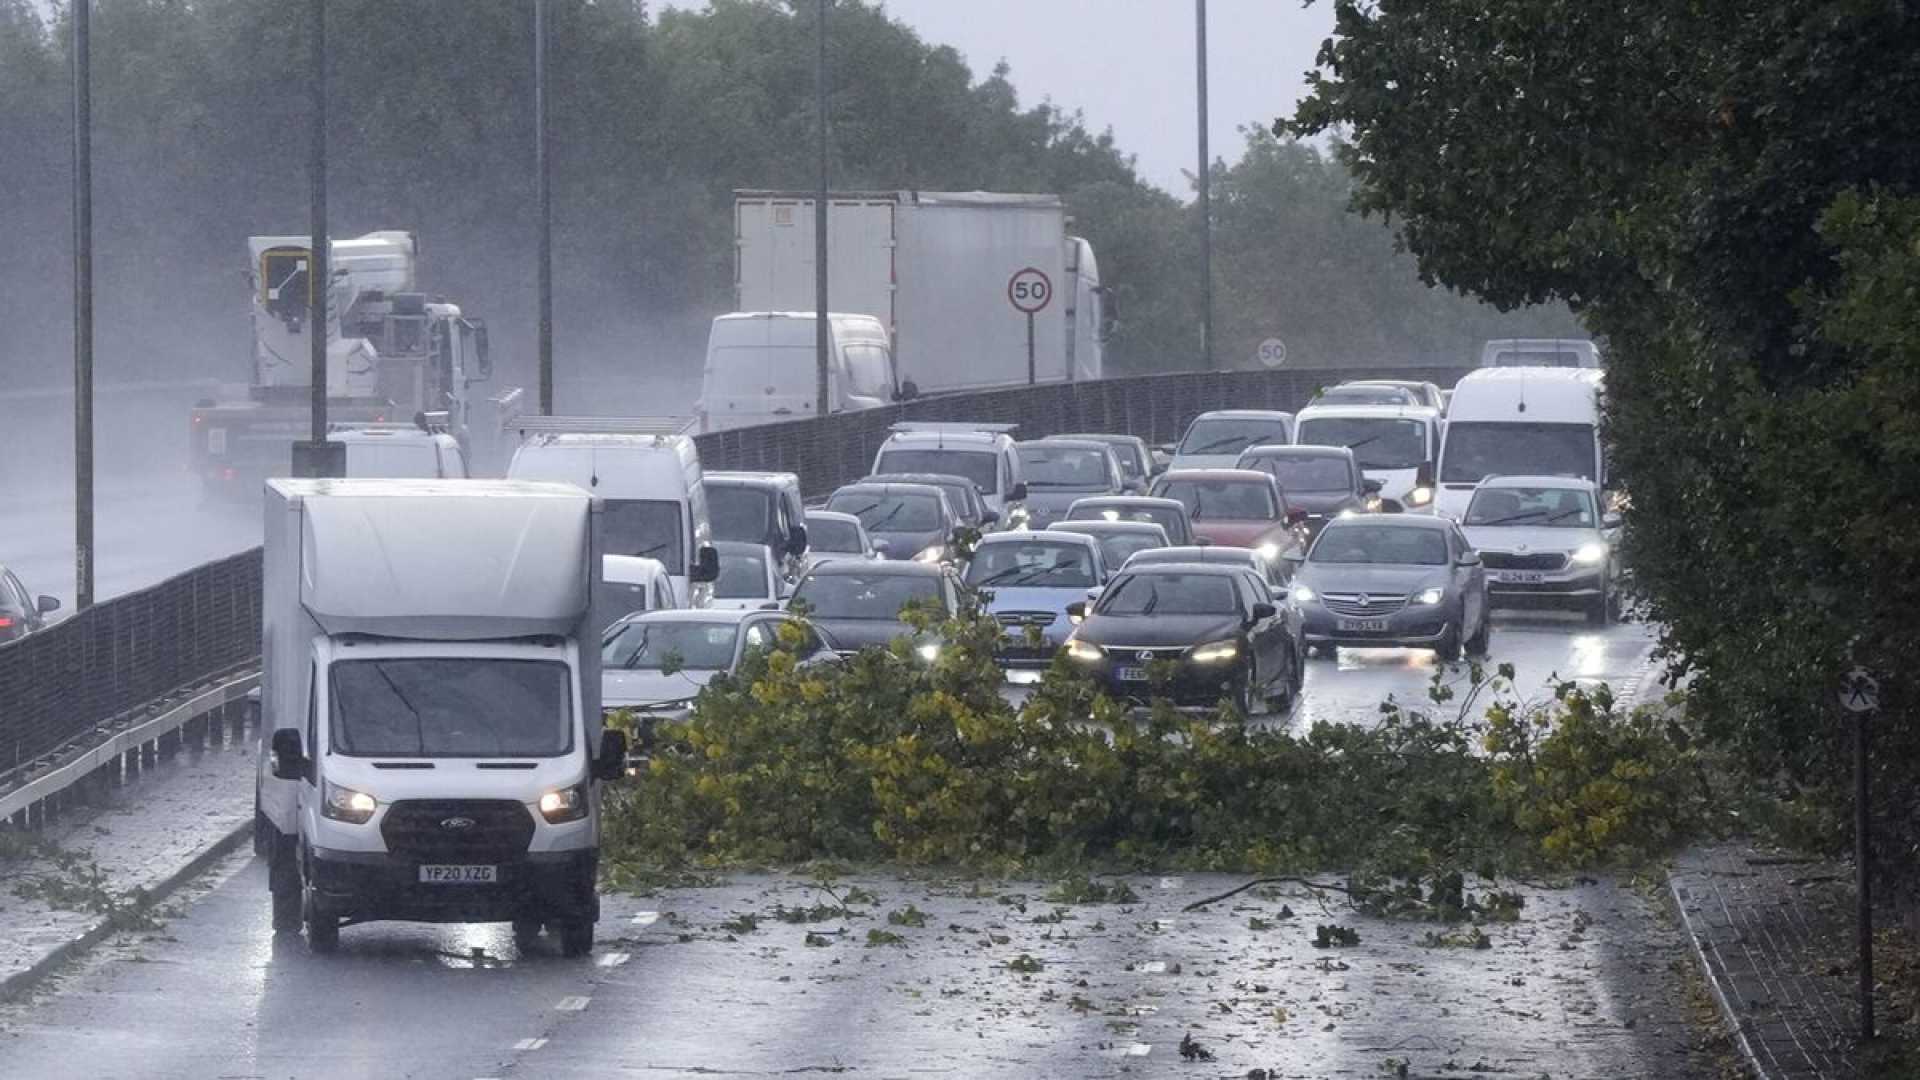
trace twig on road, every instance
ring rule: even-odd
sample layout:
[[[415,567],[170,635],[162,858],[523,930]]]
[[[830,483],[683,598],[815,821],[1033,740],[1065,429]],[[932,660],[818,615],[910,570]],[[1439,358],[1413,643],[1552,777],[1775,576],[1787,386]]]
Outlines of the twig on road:
[[[1255,879],[1226,892],[1196,901],[1184,907],[1182,912],[1191,912],[1257,887],[1272,884],[1294,884],[1313,890],[1326,890],[1340,892],[1350,897],[1362,897],[1369,894],[1370,890],[1358,890],[1332,883],[1318,882],[1303,878],[1286,876]]]

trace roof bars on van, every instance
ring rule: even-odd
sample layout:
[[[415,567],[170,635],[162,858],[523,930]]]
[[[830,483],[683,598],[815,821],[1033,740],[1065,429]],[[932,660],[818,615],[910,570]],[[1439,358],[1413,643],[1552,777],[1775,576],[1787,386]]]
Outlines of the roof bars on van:
[[[889,430],[893,432],[983,433],[988,434],[1010,434],[1019,428],[1018,423],[940,422],[905,421],[891,424]]]
[[[623,434],[663,436],[689,434],[696,422],[692,417],[661,416],[645,417],[559,416],[518,416],[509,423],[509,428],[523,436],[533,433],[582,434]]]
[[[444,434],[450,432],[451,418],[447,410],[416,412],[411,422],[385,421],[333,421],[328,424],[328,433],[338,433],[358,431],[396,432],[422,432],[430,434]]]

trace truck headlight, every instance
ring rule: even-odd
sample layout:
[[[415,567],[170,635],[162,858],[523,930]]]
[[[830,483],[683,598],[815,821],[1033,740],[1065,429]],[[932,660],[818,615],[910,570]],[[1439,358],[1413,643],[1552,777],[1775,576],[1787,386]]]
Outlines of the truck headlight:
[[[1584,545],[1571,554],[1570,560],[1574,565],[1590,566],[1599,564],[1607,558],[1608,550],[1606,545],[1598,542],[1591,542]]]
[[[1090,663],[1098,662],[1103,659],[1105,654],[1103,649],[1096,645],[1076,639],[1072,639],[1067,642],[1066,651],[1069,658],[1076,661]]]
[[[1425,506],[1432,502],[1434,493],[1432,487],[1421,485],[1410,490],[1405,499],[1405,506]]]
[[[1444,596],[1444,589],[1440,587],[1431,587],[1415,595],[1414,604],[1429,606],[1439,604]]]
[[[1205,644],[1195,647],[1189,654],[1189,659],[1195,664],[1211,664],[1230,660],[1238,656],[1238,646],[1236,641],[1230,639]]]
[[[586,785],[582,783],[569,788],[545,792],[538,800],[538,807],[542,815],[549,824],[558,824],[580,820],[587,816],[589,807],[589,797]]]
[[[941,561],[945,557],[946,551],[945,545],[933,545],[923,549],[914,556],[914,561],[925,563],[933,563]]]
[[[328,782],[324,783],[324,797],[320,808],[323,817],[351,824],[364,824],[370,820],[379,804],[371,795]]]

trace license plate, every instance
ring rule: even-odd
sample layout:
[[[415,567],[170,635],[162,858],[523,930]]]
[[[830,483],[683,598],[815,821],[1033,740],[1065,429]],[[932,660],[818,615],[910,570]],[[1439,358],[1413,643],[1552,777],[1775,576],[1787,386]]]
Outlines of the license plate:
[[[491,884],[497,882],[497,867],[492,865],[421,865],[419,869],[419,882],[427,884]]]
[[[1147,681],[1149,677],[1147,669],[1143,667],[1120,667],[1117,672],[1117,677],[1123,681]]]
[[[227,432],[225,428],[215,427],[209,429],[207,433],[208,452],[212,455],[225,455],[227,451]]]
[[[1389,620],[1383,619],[1337,619],[1336,624],[1338,630],[1345,632],[1386,632],[1389,628]]]
[[[1545,572],[1535,571],[1501,571],[1491,574],[1491,579],[1497,583],[1543,583],[1546,578]]]

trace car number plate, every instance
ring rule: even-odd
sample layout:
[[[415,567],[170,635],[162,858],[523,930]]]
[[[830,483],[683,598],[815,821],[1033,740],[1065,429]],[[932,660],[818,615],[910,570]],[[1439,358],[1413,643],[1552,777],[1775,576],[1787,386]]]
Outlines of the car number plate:
[[[214,427],[207,430],[207,446],[209,454],[218,456],[226,454],[228,449],[226,428]]]
[[[1389,628],[1389,620],[1383,619],[1337,619],[1337,629],[1346,632],[1386,632]]]
[[[419,869],[419,882],[427,884],[491,884],[497,882],[497,867],[492,865],[421,865]]]
[[[1543,583],[1546,578],[1545,572],[1535,571],[1501,571],[1491,575],[1493,581],[1500,583]]]
[[[1123,681],[1147,681],[1149,676],[1146,667],[1120,667],[1117,672],[1118,678]]]

